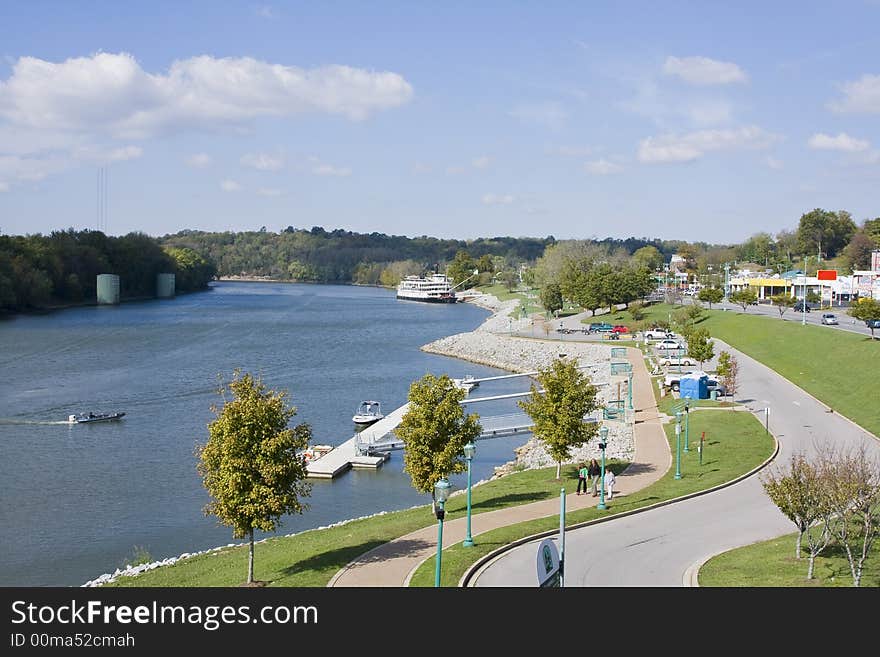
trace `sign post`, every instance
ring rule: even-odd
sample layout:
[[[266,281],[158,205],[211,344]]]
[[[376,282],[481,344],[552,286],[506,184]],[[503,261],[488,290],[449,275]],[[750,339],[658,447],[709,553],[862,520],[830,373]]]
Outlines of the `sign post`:
[[[538,545],[537,560],[537,574],[538,584],[540,588],[561,587],[562,584],[560,556],[555,544],[550,538],[544,540]]]

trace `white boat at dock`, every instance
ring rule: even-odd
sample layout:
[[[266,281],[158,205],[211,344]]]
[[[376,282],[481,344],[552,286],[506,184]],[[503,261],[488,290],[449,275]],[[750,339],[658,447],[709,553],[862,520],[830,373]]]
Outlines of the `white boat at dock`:
[[[467,392],[469,392],[474,388],[479,386],[479,381],[475,379],[475,377],[471,375],[466,375],[465,377],[458,379],[459,378],[453,379],[453,381],[456,387],[463,389]]]
[[[369,425],[381,420],[384,416],[381,410],[381,404],[377,401],[368,400],[362,401],[352,419],[355,424],[362,425]]]

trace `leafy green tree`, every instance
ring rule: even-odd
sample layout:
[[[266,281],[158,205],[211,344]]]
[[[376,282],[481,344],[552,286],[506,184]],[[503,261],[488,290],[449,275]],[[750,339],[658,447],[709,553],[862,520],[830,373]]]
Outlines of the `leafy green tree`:
[[[517,272],[512,269],[506,269],[500,273],[500,280],[508,291],[511,292],[516,289],[519,283],[519,277]]]
[[[744,311],[748,311],[748,306],[754,304],[757,300],[757,295],[755,291],[747,287],[730,294],[729,298],[731,302],[741,305]]]
[[[760,477],[761,483],[771,500],[787,518],[793,522],[798,530],[795,546],[795,559],[801,558],[803,540],[806,536],[809,550],[809,561],[807,579],[813,579],[815,558],[823,551],[830,541],[829,525],[831,510],[821,469],[812,464],[801,454],[794,454],[786,469],[778,468],[769,470]]]
[[[738,361],[730,352],[722,351],[719,355],[716,373],[719,376],[727,394],[732,398],[736,394],[738,387]]]
[[[475,270],[479,271],[476,266],[476,264],[466,250],[459,250],[456,254],[454,259],[448,266],[446,270],[447,276],[452,279],[454,285],[458,285],[464,282],[465,280],[474,276]]]
[[[784,293],[771,296],[771,300],[782,318],[783,314],[796,303],[795,299],[789,295]]]
[[[640,248],[635,251],[632,256],[633,260],[637,266],[647,268],[651,273],[662,267],[664,260],[663,254],[654,246],[649,245]]]
[[[712,287],[708,287],[700,290],[697,299],[703,302],[708,303],[710,311],[712,308],[712,303],[719,303],[723,300],[724,294],[720,288]]]
[[[404,471],[410,475],[414,489],[422,493],[433,492],[434,483],[449,475],[464,471],[466,467],[463,448],[468,443],[476,440],[482,432],[477,413],[466,415],[460,402],[464,400],[467,392],[457,387],[448,375],[437,377],[429,373],[411,384],[408,396],[408,407],[395,433],[404,442]]]
[[[863,229],[855,233],[849,243],[844,250],[844,253],[851,269],[856,270],[865,270],[870,267],[872,251],[880,248],[877,241],[873,238]]]
[[[597,389],[590,381],[589,376],[582,372],[573,360],[558,358],[547,368],[541,369],[536,377],[542,391],[533,383],[530,389],[532,394],[528,399],[519,401],[518,405],[527,413],[534,422],[533,433],[545,446],[548,452],[557,464],[556,480],[561,478],[561,462],[570,458],[570,450],[586,443],[594,437],[598,430],[598,423],[585,422],[585,417],[598,408]]]
[[[688,350],[687,355],[700,363],[701,370],[705,361],[711,360],[714,355],[714,344],[707,329],[703,328],[691,330],[687,337],[688,343]]]
[[[301,499],[311,494],[311,484],[306,481],[306,463],[300,452],[308,446],[312,434],[309,425],[302,423],[291,429],[287,424],[296,413],[296,407],[286,405],[288,394],[267,389],[260,379],[237,369],[227,387],[233,398],[225,399],[226,385],[219,391],[224,400],[224,407],[211,406],[217,418],[208,425],[208,442],[197,448],[199,473],[212,500],[205,508],[206,515],[215,515],[223,525],[232,526],[234,538],[249,538],[249,549],[247,583],[253,583],[254,550],[254,530],[275,531],[283,515],[303,512],[308,506]]]
[[[828,258],[832,258],[848,244],[856,230],[856,226],[849,213],[845,211],[833,212],[817,208],[801,216],[799,223],[797,234],[800,247],[804,253],[823,254]]]
[[[539,299],[541,304],[548,312],[552,313],[563,308],[563,298],[560,286],[555,283],[551,283],[544,286],[540,292]]]
[[[821,303],[821,297],[818,293],[813,290],[809,290],[806,295],[806,301],[809,303]]]
[[[644,304],[639,302],[635,302],[630,305],[628,309],[634,321],[639,322],[645,318],[645,308]]]
[[[852,317],[866,322],[870,322],[880,320],[880,302],[871,298],[861,298],[851,306],[848,312]],[[872,338],[874,338],[874,327],[872,324],[870,327]]]

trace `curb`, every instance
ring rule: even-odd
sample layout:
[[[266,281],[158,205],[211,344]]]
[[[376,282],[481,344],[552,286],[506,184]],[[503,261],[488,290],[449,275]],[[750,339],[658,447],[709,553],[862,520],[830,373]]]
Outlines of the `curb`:
[[[705,490],[692,493],[656,503],[651,505],[601,518],[579,523],[566,527],[566,531],[590,526],[626,517],[704,495],[729,487],[753,475],[768,466],[777,456],[780,448],[779,441],[773,433],[774,447],[772,454],[764,461],[751,470],[729,481]],[[536,540],[558,535],[559,529],[553,529],[519,539],[493,551],[481,558],[466,570],[459,582],[459,587],[473,587],[472,583],[483,570],[505,553],[514,548]],[[688,570],[694,567],[693,564]]]

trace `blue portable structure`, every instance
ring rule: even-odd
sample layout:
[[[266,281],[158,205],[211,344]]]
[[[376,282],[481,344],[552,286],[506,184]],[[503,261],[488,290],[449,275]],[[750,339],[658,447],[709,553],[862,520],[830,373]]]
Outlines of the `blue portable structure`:
[[[707,374],[695,372],[681,377],[679,385],[680,398],[699,399],[708,399],[709,395],[707,382],[708,382]]]

